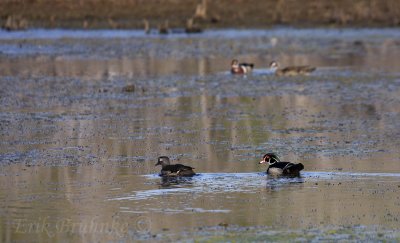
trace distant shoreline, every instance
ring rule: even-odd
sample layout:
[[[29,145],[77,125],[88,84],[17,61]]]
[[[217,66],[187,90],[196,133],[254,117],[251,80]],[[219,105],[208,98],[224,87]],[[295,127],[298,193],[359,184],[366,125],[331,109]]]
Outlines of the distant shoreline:
[[[0,25],[4,27],[7,22],[15,21],[16,30],[19,24],[23,28],[55,28],[78,29],[142,29],[146,18],[151,28],[156,29],[168,22],[168,27],[175,28],[185,28],[189,19],[193,19],[195,24],[203,29],[234,28],[270,28],[277,25],[300,27],[400,27],[400,2],[395,0],[377,1],[362,0],[356,1],[329,1],[325,0],[313,1],[309,0],[301,1],[292,1],[282,0],[270,1],[248,0],[244,1],[236,0],[220,0],[216,1],[194,0],[165,0],[161,1],[153,0],[121,0],[117,1],[85,0],[69,2],[65,1],[44,0],[30,1],[6,0],[0,2]],[[202,6],[204,11],[199,13]]]

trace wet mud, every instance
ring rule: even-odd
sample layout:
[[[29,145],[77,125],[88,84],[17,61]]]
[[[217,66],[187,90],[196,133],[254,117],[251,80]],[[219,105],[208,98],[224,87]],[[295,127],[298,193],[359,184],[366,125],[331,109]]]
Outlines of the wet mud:
[[[111,29],[142,28],[144,19],[148,20],[151,27],[156,29],[164,25],[167,20],[170,27],[185,27],[189,18],[194,19],[195,25],[203,29],[218,28],[263,28],[278,25],[303,26],[327,26],[361,26],[365,27],[382,26],[399,26],[400,3],[395,0],[389,0],[383,1],[375,0],[339,1],[318,0],[292,1],[279,0],[271,1],[247,0],[221,0],[217,1],[203,0],[165,0],[161,1],[155,0],[121,0],[117,2],[113,1],[88,0],[72,1],[67,2],[46,0],[33,1],[21,1],[11,0],[0,2],[0,26],[12,30],[30,28],[82,28],[86,29],[107,28]]]
[[[225,30],[207,31],[202,34],[169,36],[145,35],[140,31],[89,31],[33,30],[12,33],[0,32],[0,242],[34,242],[39,240],[98,241],[227,241],[236,239],[251,241],[267,240],[276,241],[345,240],[354,241],[399,240],[400,142],[400,62],[400,32],[396,29],[278,29],[267,30]],[[265,152],[277,152],[283,160],[304,164],[305,169],[300,178],[272,178],[265,175],[266,166],[257,164]],[[164,180],[158,177],[159,168],[154,166],[159,155],[168,155],[173,162],[195,167],[198,177]],[[271,60],[278,60],[282,66],[310,65],[318,68],[309,76],[277,77],[266,68]],[[244,76],[229,74],[229,63],[234,58],[257,65],[254,73]]]

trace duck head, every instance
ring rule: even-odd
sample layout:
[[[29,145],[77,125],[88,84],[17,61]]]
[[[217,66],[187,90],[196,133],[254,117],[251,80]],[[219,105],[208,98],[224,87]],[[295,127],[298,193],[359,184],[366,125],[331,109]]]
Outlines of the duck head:
[[[155,166],[162,165],[160,166],[169,165],[170,163],[170,161],[168,157],[166,156],[160,156],[158,159],[157,164],[156,162]]]
[[[269,66],[271,70],[276,71],[278,69],[279,65],[277,61],[272,61]]]
[[[279,157],[274,153],[268,153],[264,155],[262,160],[258,163],[260,164],[267,163],[270,165],[274,164],[275,163],[280,161]]]
[[[235,60],[232,60],[231,65],[232,69],[236,69],[239,68],[239,61],[237,59],[233,59]]]

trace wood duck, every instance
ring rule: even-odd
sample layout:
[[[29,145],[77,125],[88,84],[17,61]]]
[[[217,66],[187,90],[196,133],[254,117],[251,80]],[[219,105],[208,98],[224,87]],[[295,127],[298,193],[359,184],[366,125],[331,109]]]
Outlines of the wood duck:
[[[308,75],[312,72],[316,70],[316,68],[315,67],[307,66],[291,66],[283,68],[279,68],[279,63],[275,61],[272,61],[270,64],[270,69],[278,76],[291,76],[304,75]]]
[[[252,71],[254,67],[254,64],[250,63],[238,63],[240,62],[236,59],[233,59],[231,65],[231,73],[234,74],[244,74],[248,73]]]
[[[266,163],[270,164],[266,172],[271,175],[299,175],[300,171],[304,169],[304,165],[300,163],[296,164],[289,162],[281,162],[278,156],[274,153],[268,153],[263,156],[263,160],[258,163],[261,164]]]
[[[193,170],[194,168],[180,164],[172,164],[171,166],[169,158],[166,156],[162,156],[158,158],[158,162],[154,165],[156,166],[161,165],[162,167],[160,174],[160,176],[193,176],[196,174]]]

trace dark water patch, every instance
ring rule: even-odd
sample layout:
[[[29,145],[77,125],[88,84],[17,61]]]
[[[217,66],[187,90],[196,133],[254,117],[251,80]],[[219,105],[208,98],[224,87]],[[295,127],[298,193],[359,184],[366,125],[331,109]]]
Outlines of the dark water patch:
[[[38,156],[39,152],[38,150],[31,150],[33,151],[25,152],[18,152],[1,154],[0,157],[1,165],[9,165],[15,163],[29,163],[29,160]]]
[[[81,146],[74,147],[70,147],[64,146],[66,147],[57,148],[57,147],[45,150],[46,149],[38,149],[32,150],[25,152],[13,152],[2,154],[0,154],[0,160],[3,165],[18,163],[16,164],[22,163],[28,166],[69,166],[86,165],[95,163],[99,159],[93,154],[91,154],[87,147]],[[9,145],[17,146],[26,145],[36,145],[31,143],[14,143]],[[52,145],[56,144],[54,141]]]

